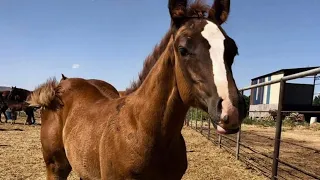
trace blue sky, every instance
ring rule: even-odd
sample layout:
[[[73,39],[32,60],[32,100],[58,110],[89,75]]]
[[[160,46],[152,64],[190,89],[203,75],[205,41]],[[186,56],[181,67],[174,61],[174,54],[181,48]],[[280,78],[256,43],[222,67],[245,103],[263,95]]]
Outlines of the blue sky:
[[[152,50],[155,44],[159,42],[169,27],[170,20],[166,0],[50,0],[0,0],[0,70],[1,74],[0,85],[13,85],[31,90],[36,86],[50,77],[55,76],[60,79],[60,74],[64,72],[65,76],[101,79],[110,82],[119,90],[125,89],[132,80],[136,79],[145,58]],[[236,42],[239,48],[240,55],[236,57],[234,67],[234,76],[237,84],[240,88],[249,85],[251,78],[283,68],[290,68],[320,65],[320,20],[320,0],[301,1],[295,0],[267,1],[248,0],[244,1],[232,0],[230,16],[227,23],[222,26],[226,31]],[[320,91],[319,85],[316,91]],[[213,2],[208,0],[208,4]]]

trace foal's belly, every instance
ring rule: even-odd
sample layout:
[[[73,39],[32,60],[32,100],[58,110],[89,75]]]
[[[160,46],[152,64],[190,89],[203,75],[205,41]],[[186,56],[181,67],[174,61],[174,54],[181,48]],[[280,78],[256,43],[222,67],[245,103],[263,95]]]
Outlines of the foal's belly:
[[[95,129],[90,127],[82,128],[81,129],[81,125],[78,125],[68,132],[66,131],[64,138],[64,144],[66,152],[67,157],[72,168],[75,173],[79,176],[84,179],[100,179],[100,171],[99,152],[99,148],[98,146],[100,138],[95,136],[94,137],[94,133]]]

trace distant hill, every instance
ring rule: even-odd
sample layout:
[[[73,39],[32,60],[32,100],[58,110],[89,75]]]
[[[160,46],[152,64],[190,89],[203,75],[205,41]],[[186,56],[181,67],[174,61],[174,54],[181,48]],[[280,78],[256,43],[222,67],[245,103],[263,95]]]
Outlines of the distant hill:
[[[11,90],[11,87],[1,86],[0,87],[0,91],[6,91]]]

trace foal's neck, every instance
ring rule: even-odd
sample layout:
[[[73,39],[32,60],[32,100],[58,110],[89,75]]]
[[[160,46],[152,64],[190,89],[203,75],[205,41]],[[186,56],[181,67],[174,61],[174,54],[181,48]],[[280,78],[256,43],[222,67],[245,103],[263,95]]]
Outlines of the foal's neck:
[[[141,106],[138,113],[139,114],[139,120],[147,130],[149,132],[156,138],[162,138],[164,145],[169,145],[172,139],[179,137],[183,126],[184,119],[188,110],[188,106],[184,104],[180,97],[177,85],[176,80],[174,65],[173,61],[170,56],[169,50],[165,51],[159,60],[152,69],[146,79],[141,86],[136,92],[136,97],[140,98]]]

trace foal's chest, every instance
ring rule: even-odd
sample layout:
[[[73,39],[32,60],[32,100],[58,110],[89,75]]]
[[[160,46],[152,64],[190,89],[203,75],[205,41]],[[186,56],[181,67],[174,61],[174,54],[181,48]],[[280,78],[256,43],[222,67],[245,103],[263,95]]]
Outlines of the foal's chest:
[[[174,148],[170,149],[165,149],[161,150],[154,147],[154,149],[150,148],[135,150],[128,151],[122,155],[118,154],[112,159],[120,163],[119,166],[114,166],[114,168],[122,169],[124,171],[118,172],[127,176],[123,179],[155,180],[180,180],[185,172],[187,168],[187,161],[186,152],[184,144],[178,143]]]

